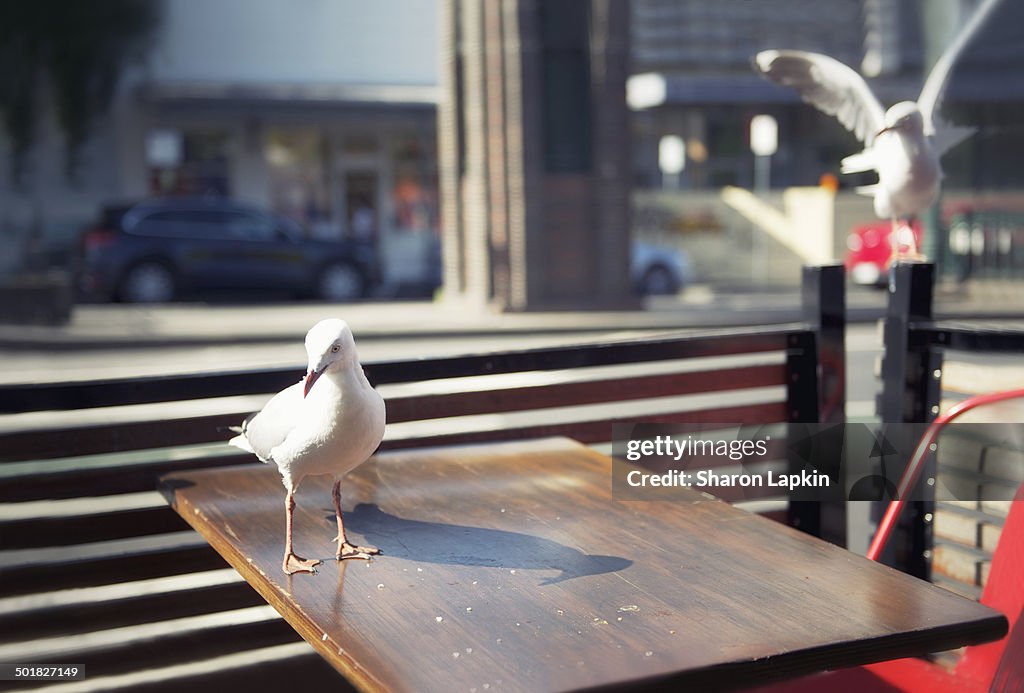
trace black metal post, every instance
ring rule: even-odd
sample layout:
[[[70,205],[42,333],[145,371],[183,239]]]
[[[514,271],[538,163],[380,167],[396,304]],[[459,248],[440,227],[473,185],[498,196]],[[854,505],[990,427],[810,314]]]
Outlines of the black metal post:
[[[788,473],[798,473],[804,462],[795,455],[793,445],[798,436],[805,436],[806,432],[800,424],[817,424],[819,416],[818,404],[817,341],[815,332],[809,330],[789,336],[787,352],[787,410],[789,424],[787,434],[789,449]],[[788,505],[787,518],[788,524],[814,536],[822,536],[821,505],[818,501],[797,500],[798,492],[791,491]]]
[[[877,403],[877,411],[884,424],[929,423],[938,412],[941,389],[942,352],[929,345],[926,331],[915,331],[915,325],[931,321],[935,267],[929,263],[898,263],[893,270],[889,287],[889,301],[883,331],[885,351],[881,368],[882,392]],[[934,513],[934,488],[924,484],[918,491],[926,500],[914,501],[893,535],[883,560],[915,576],[925,579],[930,577],[931,524],[925,520]],[[934,478],[935,470],[932,460],[921,479]],[[877,516],[885,508],[876,507]]]
[[[813,345],[805,344],[789,353],[790,377],[790,402],[796,405],[790,407],[790,422],[824,424],[839,427],[845,422],[846,377],[845,372],[845,270],[840,264],[804,267],[802,281],[802,306],[804,319],[814,334]],[[828,467],[818,469],[832,476],[834,492],[814,501],[793,500],[790,504],[790,523],[840,546],[846,546],[845,472],[837,446],[834,454],[818,461]],[[830,441],[825,447],[842,442],[841,427],[816,437],[819,442]],[[791,455],[790,473],[800,473],[795,465],[803,463]],[[805,368],[814,370],[813,387],[801,370]],[[792,435],[803,435],[796,426],[790,426]]]
[[[845,366],[845,330],[846,324],[845,271],[841,263],[803,267],[802,294],[803,319],[817,332],[818,390],[818,419],[820,423],[841,424],[845,422],[846,379]]]
[[[882,363],[882,391],[877,406],[878,413],[884,423],[929,422],[934,415],[926,405],[929,380],[927,376],[942,363],[933,364],[926,341],[912,334],[911,327],[914,323],[929,322],[932,318],[932,303],[934,276],[934,265],[927,263],[897,263],[890,278],[888,306],[884,323],[883,340],[885,351]]]

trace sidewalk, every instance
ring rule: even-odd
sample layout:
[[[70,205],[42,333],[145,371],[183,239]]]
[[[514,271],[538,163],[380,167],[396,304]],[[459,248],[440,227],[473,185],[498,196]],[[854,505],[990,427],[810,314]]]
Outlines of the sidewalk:
[[[237,305],[173,304],[165,306],[77,305],[71,323],[61,327],[0,325],[0,349],[53,351],[217,344],[272,343],[301,339],[312,324],[330,315],[346,318],[361,341],[407,337],[462,337],[510,334],[552,334],[718,328],[801,321],[800,299],[797,290],[747,291],[712,290],[709,286],[692,286],[679,296],[649,298],[643,311],[550,312],[501,314],[449,304],[424,302],[371,302],[343,305],[314,303]],[[1003,284],[973,285],[967,290],[939,288],[936,295],[935,315],[949,318],[1024,319],[1024,289],[1019,282]],[[887,292],[854,288],[847,293],[847,312],[849,322],[875,321],[883,315]]]

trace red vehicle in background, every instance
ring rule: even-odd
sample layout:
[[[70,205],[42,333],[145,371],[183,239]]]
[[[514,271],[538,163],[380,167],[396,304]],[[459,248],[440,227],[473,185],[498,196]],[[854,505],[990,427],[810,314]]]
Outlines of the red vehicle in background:
[[[844,265],[848,276],[853,283],[862,285],[883,286],[887,284],[889,265],[893,256],[891,220],[879,220],[854,226],[847,238],[847,252]],[[922,226],[915,220],[911,226],[917,248],[921,248],[922,234]]]

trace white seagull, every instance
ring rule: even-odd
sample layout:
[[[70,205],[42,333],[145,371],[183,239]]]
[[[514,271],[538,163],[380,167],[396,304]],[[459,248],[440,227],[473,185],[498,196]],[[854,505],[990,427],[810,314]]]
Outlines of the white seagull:
[[[380,553],[376,547],[353,545],[347,540],[342,519],[340,489],[341,477],[368,459],[382,440],[385,428],[385,403],[366,378],[358,358],[351,330],[344,320],[328,319],[316,324],[306,335],[305,346],[309,358],[306,378],[275,395],[261,411],[247,418],[229,443],[254,454],[265,463],[276,463],[286,490],[286,539],[283,566],[284,573],[313,572],[320,561],[304,559],[293,551],[292,530],[295,491],[307,475],[333,475],[332,496],[337,522],[336,559],[364,558]]]
[[[891,219],[895,236],[894,250],[905,247],[909,255],[916,256],[917,251],[909,223],[900,228],[899,220],[912,218],[931,206],[937,197],[942,176],[939,160],[943,154],[972,133],[973,129],[953,127],[939,120],[938,113],[951,70],[961,52],[974,36],[1000,0],[984,0],[934,65],[917,100],[899,102],[885,111],[862,77],[853,69],[830,57],[821,54],[792,50],[767,50],[758,53],[752,61],[756,72],[773,82],[796,89],[803,99],[829,115],[833,115],[864,144],[864,151],[844,158],[841,163],[841,173],[878,172],[878,184],[858,187],[858,192],[874,197],[874,210],[879,217]]]

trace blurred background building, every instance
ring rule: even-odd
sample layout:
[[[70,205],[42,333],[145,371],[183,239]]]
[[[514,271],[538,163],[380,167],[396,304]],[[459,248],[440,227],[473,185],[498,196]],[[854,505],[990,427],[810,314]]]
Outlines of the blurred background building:
[[[35,86],[38,120],[21,176],[13,176],[11,134],[0,128],[0,241],[5,247],[0,274],[23,264],[26,244],[59,260],[74,246],[79,231],[105,204],[156,195],[215,194],[241,198],[296,218],[311,236],[333,238],[348,235],[375,238],[387,279],[411,282],[439,269],[438,241],[446,221],[455,229],[465,220],[440,218],[438,107],[443,104],[444,47],[441,0],[301,0],[285,3],[268,0],[152,0],[158,19],[140,61],[124,67],[110,110],[92,124],[78,153],[76,175],[65,176],[65,135],[58,123],[59,101],[43,79]],[[787,47],[825,52],[861,70],[886,103],[917,95],[924,71],[978,0],[631,0],[628,37],[575,47],[593,54],[585,71],[572,73],[571,59],[536,62],[534,84],[552,88],[539,126],[521,131],[527,146],[546,137],[557,145],[541,155],[548,178],[524,178],[526,197],[565,183],[563,173],[581,162],[603,165],[622,195],[633,195],[633,220],[600,206],[616,194],[611,187],[567,188],[547,199],[588,198],[596,216],[562,237],[567,252],[614,246],[588,243],[602,221],[630,224],[622,233],[647,234],[689,250],[703,273],[726,265],[740,247],[758,248],[749,232],[730,233],[743,224],[717,200],[721,186],[753,187],[755,167],[747,133],[752,116],[766,112],[778,120],[780,146],[770,162],[770,187],[815,186],[859,145],[835,121],[753,74],[748,60],[759,49]],[[947,96],[951,119],[982,126],[979,135],[949,154],[946,192],[1018,191],[1024,182],[1014,154],[1024,146],[1024,65],[1017,28],[1024,24],[1024,2],[1006,0],[956,72]],[[631,124],[588,120],[573,110],[572,85],[594,89],[612,82],[589,82],[598,51],[629,45]],[[606,126],[630,133],[631,164],[620,180],[583,128]],[[511,247],[487,271],[504,297],[524,296],[524,283],[509,266]],[[667,179],[658,163],[659,144],[666,134],[683,139],[683,170]],[[464,280],[476,259],[454,260],[460,251],[446,235],[450,283]],[[514,86],[513,74],[500,70],[476,75],[492,100],[500,95],[492,80]],[[644,189],[672,193],[654,205],[637,197]],[[486,178],[509,160],[477,159]],[[493,48],[528,53],[538,46],[522,40]],[[870,206],[854,199],[849,216],[870,216]],[[567,33],[547,52],[572,54]],[[447,205],[480,220],[481,207]],[[507,208],[517,222],[532,224],[524,209]],[[840,178],[841,192],[867,180]],[[703,237],[679,235],[693,229],[720,232]],[[471,140],[458,135],[451,156]],[[518,3],[497,3],[507,16]],[[593,267],[577,273],[583,286]],[[449,165],[474,161],[450,158]]]
[[[697,268],[716,268],[701,277],[716,284],[749,285],[744,271],[758,283],[792,283],[801,262],[816,262],[794,230],[804,226],[804,239],[827,233],[833,257],[840,258],[862,245],[864,236],[886,238],[867,201],[853,192],[855,186],[874,183],[874,175],[839,176],[839,161],[863,146],[835,120],[801,101],[794,90],[777,87],[755,75],[749,61],[759,50],[785,48],[821,52],[846,63],[866,77],[885,107],[917,96],[932,65],[977,6],[980,0],[775,0],[768,2],[677,0],[633,0],[632,65],[628,94],[633,113],[634,233],[675,240],[692,254]],[[924,232],[925,249],[947,274],[1019,276],[1024,272],[1024,176],[1012,153],[1024,146],[1024,67],[1018,28],[1024,24],[1024,3],[1005,0],[958,61],[948,86],[943,114],[952,123],[977,128],[976,134],[944,156],[943,196]],[[810,202],[787,206],[778,190],[794,186],[838,191],[829,204],[834,213],[802,223],[793,215]],[[769,157],[754,157],[749,133],[753,119],[762,113],[778,123],[777,150]],[[761,203],[748,196],[743,213],[723,201],[723,185],[755,190]],[[660,154],[665,139],[683,141],[683,161],[666,171]],[[771,234],[769,218],[777,218],[784,234]]]
[[[773,115],[779,123],[779,150],[772,160],[771,180],[778,186],[817,184],[823,172],[838,173],[838,160],[856,150],[857,142],[832,119],[803,104],[793,90],[781,89],[757,77],[750,68],[751,55],[768,48],[791,48],[825,53],[861,71],[885,105],[917,96],[925,75],[948,41],[977,5],[979,0],[846,0],[747,2],[743,0],[633,0],[633,102],[638,107],[634,122],[635,181],[639,187],[659,187],[658,142],[665,134],[679,134],[687,143],[688,165],[678,182],[680,187],[752,186],[754,165],[747,132],[752,116],[761,112]],[[948,117],[981,128],[982,136],[963,148],[947,173],[947,185],[1019,187],[1024,180],[1017,167],[991,169],[991,164],[1002,157],[990,150],[994,126],[999,128],[999,140],[1004,143],[1009,135],[1018,143],[1024,94],[1020,56],[1012,35],[1024,20],[1024,4],[1008,0],[959,62],[946,97]],[[966,158],[986,159],[986,165],[972,166]]]
[[[753,115],[764,113],[774,116],[779,126],[779,150],[772,158],[771,180],[776,186],[815,185],[823,172],[837,171],[839,158],[853,151],[857,142],[829,117],[803,104],[794,90],[781,89],[757,76],[751,68],[751,56],[764,49],[792,48],[825,53],[876,78],[877,93],[883,98],[900,100],[916,91],[921,72],[920,24],[914,0],[845,0],[749,2],[742,0],[634,0],[632,102],[637,109],[634,125],[635,183],[640,187],[661,187],[661,174],[658,163],[658,143],[663,135],[680,135],[686,143],[687,165],[676,182],[680,188],[706,188],[730,185],[753,187],[754,156],[750,151],[748,131]]]
[[[295,218],[312,236],[330,238],[348,235],[376,238],[388,277],[402,281],[404,268],[420,269],[436,238],[438,225],[436,123],[438,92],[438,8],[436,3],[411,0],[364,3],[353,0],[303,0],[285,3],[267,0],[160,1],[155,36],[142,64],[126,69],[109,114],[97,122],[81,154],[79,170],[72,180],[64,175],[62,139],[43,88],[43,120],[22,182],[14,182],[8,166],[0,166],[0,223],[15,228],[42,222],[50,246],[67,245],[103,203],[164,195],[226,195],[244,199]]]
[[[624,308],[637,306],[630,280],[629,114],[624,98],[629,60],[629,4],[627,0],[503,0],[444,0],[446,29],[442,44],[445,66],[440,134],[443,148],[445,295],[510,311],[546,308]]]

